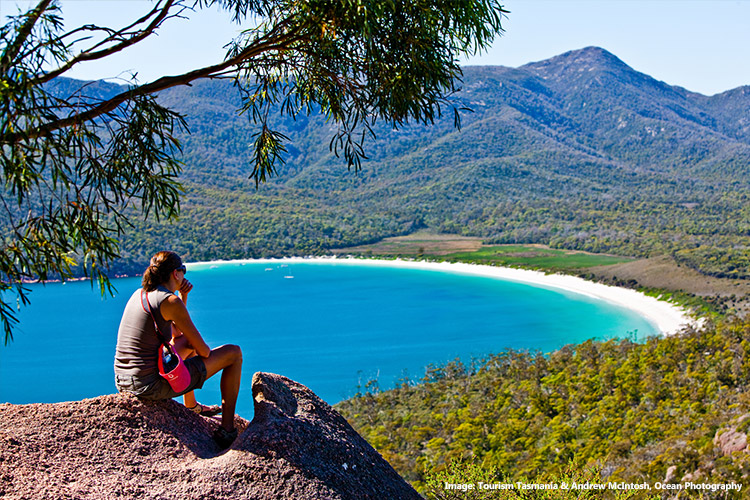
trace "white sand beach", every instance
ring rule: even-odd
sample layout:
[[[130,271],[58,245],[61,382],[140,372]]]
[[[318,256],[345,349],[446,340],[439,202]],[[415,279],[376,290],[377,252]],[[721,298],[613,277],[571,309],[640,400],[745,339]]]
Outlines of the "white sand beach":
[[[349,265],[411,268],[487,277],[529,284],[535,286],[563,290],[602,300],[634,311],[655,325],[662,334],[669,335],[677,332],[686,326],[697,326],[698,322],[689,316],[688,311],[669,302],[645,295],[634,290],[600,284],[572,276],[557,274],[548,274],[538,271],[462,263],[433,262],[397,259],[393,260],[332,257],[293,257],[280,259],[262,259],[202,262],[187,265],[215,265],[225,263],[269,263],[322,262]]]

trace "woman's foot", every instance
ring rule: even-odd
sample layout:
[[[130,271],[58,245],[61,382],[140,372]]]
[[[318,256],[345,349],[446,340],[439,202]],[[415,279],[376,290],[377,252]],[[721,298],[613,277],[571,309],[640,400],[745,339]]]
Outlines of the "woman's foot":
[[[213,405],[209,406],[198,403],[195,406],[187,408],[192,411],[202,416],[209,417],[217,415],[221,413],[222,409],[219,405]]]
[[[214,441],[217,443],[222,450],[228,448],[234,441],[237,437],[238,433],[237,429],[235,428],[228,432],[223,426],[219,426],[214,433],[213,436]]]

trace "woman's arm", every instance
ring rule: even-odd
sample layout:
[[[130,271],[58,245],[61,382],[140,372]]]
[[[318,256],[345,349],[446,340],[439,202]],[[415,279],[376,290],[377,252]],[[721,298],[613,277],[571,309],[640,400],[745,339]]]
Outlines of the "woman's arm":
[[[188,293],[192,290],[193,286],[187,279],[183,279],[183,280],[178,291],[180,297],[186,306],[187,301]],[[176,339],[184,335],[182,332],[173,322],[172,325],[172,338]]]
[[[189,343],[194,349],[198,355],[205,358],[209,356],[211,350],[205,342],[197,329],[193,323],[191,318],[183,301],[178,296],[170,296],[161,304],[160,309],[163,318],[168,321],[172,321],[176,327],[186,338]]]

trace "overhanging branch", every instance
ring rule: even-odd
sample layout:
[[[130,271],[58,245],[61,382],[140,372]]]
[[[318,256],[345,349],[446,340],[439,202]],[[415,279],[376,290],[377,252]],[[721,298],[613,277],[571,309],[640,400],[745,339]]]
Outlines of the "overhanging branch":
[[[167,0],[165,5],[159,8],[159,3],[147,14],[130,25],[111,34],[97,44],[74,57],[57,69],[47,73],[34,80],[32,84],[43,84],[64,73],[80,62],[90,61],[100,59],[123,50],[143,40],[154,33],[167,18],[180,15],[178,14],[168,15],[175,2],[174,0]],[[131,36],[110,47],[100,50],[94,50],[98,47],[104,46],[113,41],[128,34],[129,30],[145,22],[154,15],[157,15],[146,28],[137,31]],[[61,39],[71,35],[75,31],[62,36]]]
[[[71,126],[77,123],[86,122],[113,111],[121,104],[136,97],[152,94],[180,85],[186,85],[198,79],[225,75],[227,71],[265,52],[288,49],[298,39],[295,33],[286,33],[276,38],[274,30],[256,43],[246,48],[235,56],[218,64],[198,69],[179,75],[162,77],[153,82],[135,87],[119,94],[83,112],[45,124],[24,134],[6,134],[0,137],[0,143],[12,143],[22,139],[32,139],[46,136],[57,130]]]
[[[0,62],[0,68],[4,74],[18,55],[33,29],[36,23],[48,8],[53,0],[42,0],[35,8],[26,15],[26,19],[23,23],[18,31],[15,39],[11,45],[7,47],[3,53]]]

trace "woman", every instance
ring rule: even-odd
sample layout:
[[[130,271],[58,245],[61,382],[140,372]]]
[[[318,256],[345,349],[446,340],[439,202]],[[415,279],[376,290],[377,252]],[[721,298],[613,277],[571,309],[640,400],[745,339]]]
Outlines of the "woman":
[[[206,379],[221,371],[222,421],[214,436],[215,441],[223,448],[228,447],[237,436],[234,421],[235,406],[239,391],[242,363],[241,349],[235,345],[226,345],[213,349],[209,348],[193,323],[185,305],[192,285],[185,277],[186,269],[178,255],[169,251],[161,251],[152,257],[150,265],[143,274],[142,287],[133,294],[126,305],[119,328],[115,359],[115,380],[119,391],[132,393],[140,398],[153,400],[173,398],[182,394],[186,406],[204,415],[217,414],[219,409],[201,405],[196,402],[193,390],[201,388]],[[191,376],[190,383],[184,391],[177,393],[159,373],[157,365],[162,343],[154,325],[155,320],[162,335],[170,336],[175,351],[184,359]],[[146,290],[151,313],[145,310],[141,300],[141,290]]]

